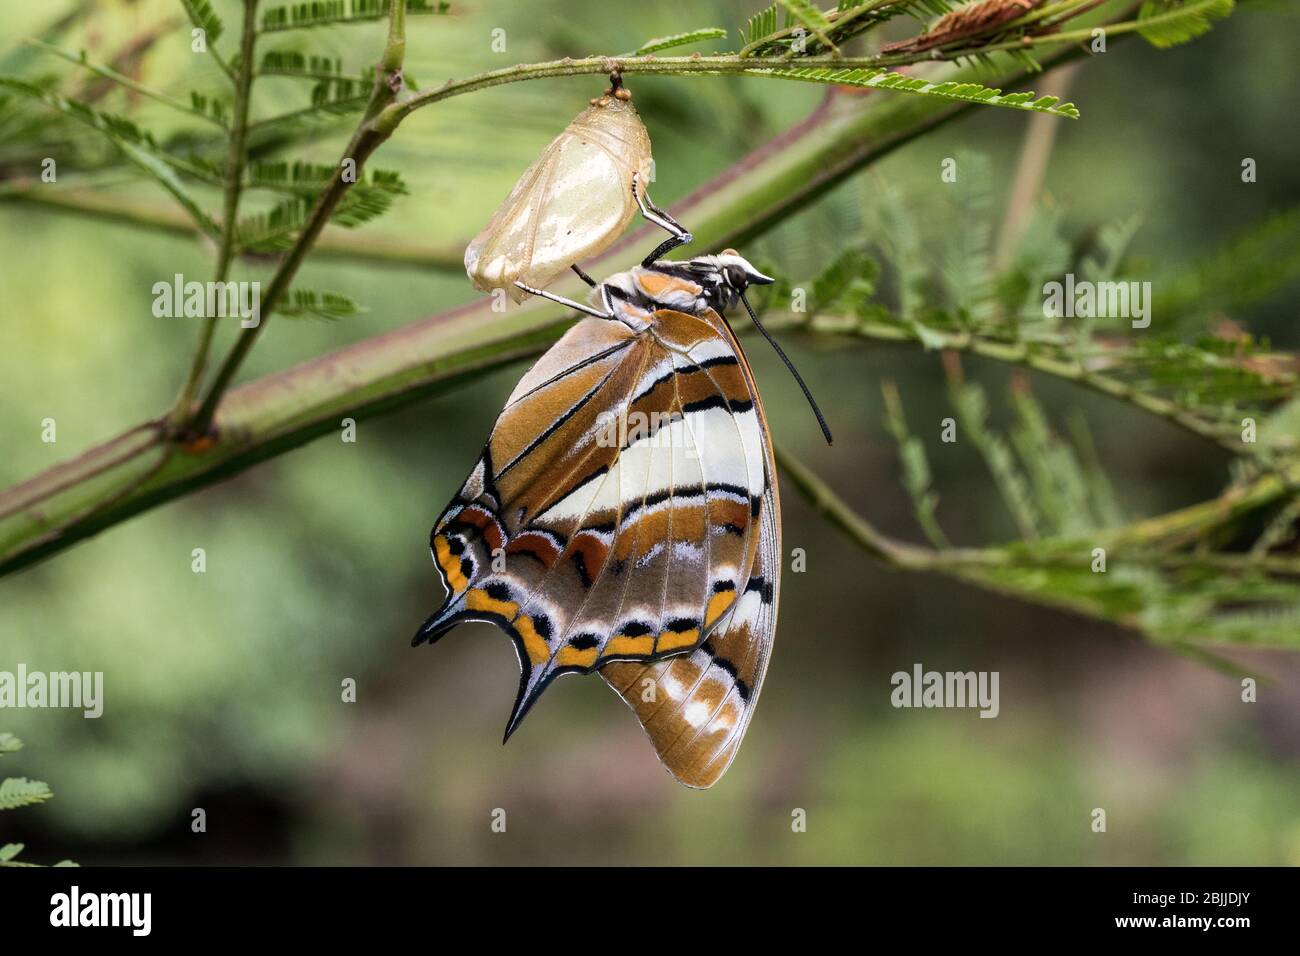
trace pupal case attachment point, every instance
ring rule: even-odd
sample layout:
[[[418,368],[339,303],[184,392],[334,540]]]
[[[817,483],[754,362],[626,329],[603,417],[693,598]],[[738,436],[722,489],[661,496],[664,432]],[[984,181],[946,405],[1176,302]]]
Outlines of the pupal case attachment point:
[[[643,196],[652,171],[651,144],[647,130],[622,87],[595,100],[566,127],[525,172],[483,230],[472,240],[465,253],[465,268],[474,287],[485,293],[502,287],[518,302],[528,294],[516,285],[517,281],[541,290],[576,263],[606,250],[619,236],[639,209],[632,183]]]

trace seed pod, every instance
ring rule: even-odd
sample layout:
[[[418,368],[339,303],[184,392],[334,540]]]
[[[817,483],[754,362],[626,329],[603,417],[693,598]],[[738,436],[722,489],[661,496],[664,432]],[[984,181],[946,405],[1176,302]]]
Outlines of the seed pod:
[[[629,100],[605,95],[579,114],[529,167],[486,226],[467,247],[464,262],[470,281],[482,292],[504,287],[516,302],[527,295],[514,285],[517,280],[541,290],[578,261],[603,251],[616,240],[639,208],[632,191],[634,175],[639,193],[643,196],[651,172],[651,145],[645,126]]]

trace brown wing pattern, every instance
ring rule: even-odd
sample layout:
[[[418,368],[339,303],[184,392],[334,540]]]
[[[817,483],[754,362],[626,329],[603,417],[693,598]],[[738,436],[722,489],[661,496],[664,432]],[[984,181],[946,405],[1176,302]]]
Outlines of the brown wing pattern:
[[[780,513],[778,489],[768,430],[754,381],[740,348],[724,325],[720,330],[734,347],[754,399],[759,421],[765,486],[758,515],[759,530],[757,556],[740,598],[730,609],[725,621],[689,654],[652,662],[611,663],[600,670],[601,675],[636,713],[666,768],[682,783],[695,788],[709,788],[723,775],[737,752],[758,698],[774,639],[780,583]]]
[[[768,535],[773,500],[765,428],[748,369],[721,317],[660,311],[647,330],[636,332],[617,322],[589,318],[575,325],[522,379],[493,428],[483,455],[431,533],[431,550],[449,594],[446,603],[417,633],[414,643],[435,640],[461,620],[490,620],[512,636],[521,662],[520,689],[507,728],[507,737],[553,679],[560,674],[657,661],[673,655],[697,655],[708,640],[720,641],[748,675],[745,687],[756,691],[766,650],[750,666],[738,651],[735,608],[750,605],[746,592]],[[677,750],[694,754],[700,746],[683,738]]]

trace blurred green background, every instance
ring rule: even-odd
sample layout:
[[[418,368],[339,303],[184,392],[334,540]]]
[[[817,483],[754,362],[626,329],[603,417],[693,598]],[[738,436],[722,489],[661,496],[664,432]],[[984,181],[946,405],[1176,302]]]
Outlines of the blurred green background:
[[[1293,654],[1236,652],[1249,672],[1276,677],[1245,705],[1236,679],[1082,618],[1019,604],[947,580],[885,572],[817,518],[786,488],[785,546],[806,548],[809,573],[785,575],[778,640],[762,703],[734,766],[713,791],[688,792],[665,774],[628,710],[596,679],[560,681],[504,748],[498,741],[518,679],[510,642],[488,625],[466,625],[433,648],[410,649],[410,633],[442,599],[427,551],[427,529],[466,474],[520,367],[461,390],[361,425],[355,445],[327,438],[125,524],[0,584],[0,669],[104,671],[106,707],[99,721],[55,710],[0,712],[0,726],[28,742],[0,771],[49,781],[54,801],[0,817],[0,840],[26,840],[28,860],[97,863],[1300,864],[1300,663]],[[1244,10],[1199,41],[1162,53],[1134,39],[1087,63],[1070,92],[1084,119],[1062,123],[1045,186],[1075,235],[1141,211],[1145,222],[1133,252],[1157,264],[1197,258],[1300,196],[1294,9]],[[1,202],[3,316],[0,329],[0,482],[7,486],[161,411],[174,395],[198,330],[195,320],[153,318],[151,285],[176,273],[207,279],[213,251],[197,243]],[[476,232],[521,171],[600,86],[584,78],[502,86],[419,112],[374,162],[402,172],[413,190],[387,217],[355,234],[458,244]],[[918,539],[882,415],[879,381],[898,380],[915,428],[947,414],[938,357],[879,345],[824,347],[792,338],[788,345],[836,429],[836,447],[823,448],[795,386],[766,348],[750,348],[776,434],[884,531]],[[462,2],[456,16],[411,22],[407,69],[425,87],[510,63],[633,49],[648,38],[712,24],[734,30],[759,3]],[[658,202],[671,203],[807,113],[824,93],[815,86],[728,78],[637,78],[634,93],[655,145]],[[984,153],[1005,201],[1029,115],[986,109],[902,149],[744,250],[800,279],[837,251],[882,182],[904,191],[931,235],[943,235],[943,207],[929,200],[941,160],[962,150]],[[1149,416],[1093,395],[1035,379],[1035,390],[1054,415],[1083,410],[1123,503],[1133,515],[1152,514],[1216,495],[1228,475],[1226,456]],[[347,292],[371,310],[347,322],[274,322],[243,371],[250,378],[461,303],[475,295],[463,275],[307,262],[302,284]],[[1014,536],[979,458],[924,431],[942,494],[939,516],[960,544]],[[933,670],[999,670],[1002,714],[891,709],[889,676],[918,662]],[[104,0],[74,37],[96,59],[180,10],[171,2]],[[221,78],[178,28],[147,53],[141,78],[180,98]],[[290,33],[360,70],[380,47],[381,26]],[[1284,349],[1298,346],[1292,290],[1242,319]],[[37,32],[71,3],[7,4],[0,49]],[[271,115],[307,98],[294,81],[266,79],[255,88],[254,115]],[[1004,395],[1009,372],[971,359],[966,371]],[[293,154],[333,163],[343,137],[336,132]],[[166,130],[174,116],[145,102],[137,115]],[[231,47],[238,4],[217,0]],[[1242,157],[1258,160],[1259,182],[1240,183]],[[1092,808],[1108,810],[1108,833],[1089,831]],[[40,442],[41,419],[57,420],[58,444]],[[194,807],[207,810],[208,833],[190,832]],[[508,810],[507,833],[490,831],[493,808]],[[807,833],[791,833],[792,809],[807,810]],[[207,550],[207,573],[190,572],[194,547]],[[353,677],[358,702],[342,703],[339,682]],[[491,52],[491,30],[506,30],[506,53]],[[267,278],[267,269],[244,265],[239,278]],[[147,185],[119,188],[161,203]]]

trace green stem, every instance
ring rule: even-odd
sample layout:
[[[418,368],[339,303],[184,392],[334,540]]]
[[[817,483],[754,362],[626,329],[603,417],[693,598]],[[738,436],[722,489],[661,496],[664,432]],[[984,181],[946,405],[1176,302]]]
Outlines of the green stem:
[[[775,452],[778,465],[817,513],[832,523],[869,554],[894,569],[913,570],[925,570],[937,567],[945,555],[957,555],[956,551],[940,552],[931,548],[907,543],[891,538],[878,530],[849,506],[813,471],[778,445]]]
[[[302,231],[276,271],[261,302],[262,321],[250,328],[244,328],[215,375],[212,384],[188,427],[192,434],[205,434],[215,415],[220,400],[310,251],[346,192],[361,176],[366,160],[392,133],[378,130],[373,120],[396,99],[403,88],[401,71],[405,52],[405,0],[396,0],[390,5],[389,26],[385,48],[375,69],[375,81],[364,117],[334,168],[331,179],[315,202]]]
[[[110,67],[90,62],[59,47],[34,39],[26,39],[25,44],[65,60],[92,73],[178,111],[225,129],[225,124],[215,117],[190,105],[153,89]]]
[[[566,58],[559,60],[517,65],[479,74],[461,81],[449,81],[437,89],[428,89],[398,101],[384,111],[376,120],[376,127],[390,133],[406,118],[418,109],[449,98],[498,86],[538,79],[605,74],[615,65],[625,74],[690,76],[695,75],[763,75],[763,71],[815,68],[868,69],[959,59],[958,55],[937,57],[929,51],[922,54],[877,55],[858,57],[810,56],[793,61],[784,57],[741,57],[735,54],[703,56],[699,55],[669,57],[645,56],[597,56],[578,59]],[[975,73],[968,73],[966,82],[979,82]],[[969,56],[969,50],[959,56]]]
[[[1065,597],[1007,583],[1006,570],[1038,571],[1051,568],[1090,569],[1092,547],[1104,546],[1113,560],[1135,567],[1176,571],[1181,568],[1215,569],[1227,574],[1265,573],[1279,577],[1300,578],[1300,558],[1253,555],[1169,553],[1163,549],[1195,539],[1246,511],[1269,506],[1287,493],[1287,484],[1271,474],[1205,503],[1139,522],[1116,532],[1098,532],[1095,543],[1082,544],[1068,541],[1043,541],[1030,553],[1003,547],[935,549],[903,542],[883,534],[846,503],[822,479],[795,458],[777,448],[778,465],[815,510],[859,547],[892,569],[940,573],[1012,598],[1110,620],[1117,624],[1141,631],[1143,622],[1131,616],[1108,613],[1084,597]],[[1291,479],[1300,478],[1300,468],[1295,468]]]
[[[255,23],[258,0],[245,0],[239,62],[235,80],[235,95],[234,110],[226,169],[222,228],[214,281],[220,283],[226,280],[235,254],[238,216],[246,158],[245,141],[247,132],[251,87],[254,70],[254,52],[257,34]],[[188,415],[205,369],[218,317],[213,314],[205,317],[197,346],[186,378],[174,404],[170,419],[172,427],[180,427]]]
[[[8,180],[0,190],[0,201],[33,204],[50,210],[97,220],[153,230],[167,234],[195,238],[202,235],[190,217],[174,207],[143,203],[96,190],[65,187],[53,188],[36,180],[23,183]],[[350,230],[331,225],[326,228],[312,249],[312,257],[341,259],[393,267],[415,267],[459,274],[463,272],[463,242],[440,245],[406,241],[384,236],[369,236],[358,240]],[[240,250],[240,257],[258,260],[271,258],[266,254]]]
[[[1242,442],[1238,428],[1207,419],[1169,399],[1143,391],[1129,382],[1089,370],[1076,361],[1047,354],[1026,342],[1002,342],[966,332],[948,333],[932,330],[931,348],[964,352],[1027,368],[1084,386],[1099,393],[1124,401],[1212,442],[1237,456],[1262,455],[1261,446]],[[810,325],[813,329],[886,342],[913,343],[920,341],[911,330],[891,324],[820,316],[809,322],[778,323],[777,328],[789,325]]]

